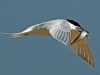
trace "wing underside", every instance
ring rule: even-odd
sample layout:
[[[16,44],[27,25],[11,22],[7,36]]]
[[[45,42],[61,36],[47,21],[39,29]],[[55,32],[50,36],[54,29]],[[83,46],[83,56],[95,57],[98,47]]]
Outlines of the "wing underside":
[[[93,67],[94,67],[94,59],[91,51],[90,50],[90,49],[84,37],[83,39],[82,39],[79,41],[73,44],[69,45],[69,46],[74,53],[76,54],[88,63]],[[73,37],[77,37],[80,33],[76,31],[71,31],[71,33],[73,36],[72,35],[72,40],[70,41],[74,41],[75,38]]]

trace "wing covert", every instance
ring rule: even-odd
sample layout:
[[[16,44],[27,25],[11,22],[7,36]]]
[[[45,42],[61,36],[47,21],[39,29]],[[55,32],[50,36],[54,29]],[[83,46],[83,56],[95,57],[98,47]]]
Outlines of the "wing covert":
[[[68,22],[64,22],[64,23],[59,24],[50,29],[49,31],[52,36],[60,42],[61,42],[66,45],[69,43],[71,38],[70,27],[67,23]]]

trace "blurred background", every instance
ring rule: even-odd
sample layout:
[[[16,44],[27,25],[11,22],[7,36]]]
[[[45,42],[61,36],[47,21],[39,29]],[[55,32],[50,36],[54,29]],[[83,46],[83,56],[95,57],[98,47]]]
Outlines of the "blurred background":
[[[57,41],[51,37],[26,36],[26,37],[19,38],[13,39],[14,38],[9,38],[8,39],[9,35],[4,35],[0,34],[0,75],[100,75],[100,59],[99,52],[100,54],[99,48],[100,50],[100,43],[99,45],[100,39],[99,41],[100,35],[100,18],[99,20],[100,14],[100,0],[86,0],[88,1],[84,0],[0,0],[0,32],[18,32],[22,31],[30,26],[43,22],[56,19],[72,19],[80,23],[81,26],[85,29],[92,33],[92,36],[90,40],[87,39],[89,45],[94,56],[95,61],[95,65],[94,69],[88,64],[75,55],[70,49]]]

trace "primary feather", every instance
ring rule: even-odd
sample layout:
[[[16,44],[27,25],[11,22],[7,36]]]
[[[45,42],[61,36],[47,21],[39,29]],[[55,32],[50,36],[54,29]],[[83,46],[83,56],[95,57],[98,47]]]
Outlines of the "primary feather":
[[[45,36],[51,36],[57,40],[65,45],[68,45],[72,50],[72,51],[88,63],[93,67],[94,67],[94,59],[89,47],[88,48],[88,43],[87,45],[86,41],[84,37],[86,36],[80,36],[81,32],[79,32],[76,28],[77,25],[78,26],[80,27],[80,25],[76,22],[72,20],[68,20],[67,18],[67,20],[63,19],[59,19],[55,20],[49,21],[34,25],[21,32],[17,33],[1,33],[4,34],[9,34],[14,38],[20,37],[28,35],[32,35]],[[78,41],[75,41],[76,38],[82,38]],[[76,26],[75,26],[74,24],[76,24]]]

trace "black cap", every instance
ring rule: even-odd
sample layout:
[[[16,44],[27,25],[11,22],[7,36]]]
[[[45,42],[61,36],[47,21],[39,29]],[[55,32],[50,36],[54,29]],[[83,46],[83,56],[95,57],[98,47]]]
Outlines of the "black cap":
[[[67,19],[66,18],[67,21],[75,25],[76,26],[81,27],[80,24],[73,20]]]

